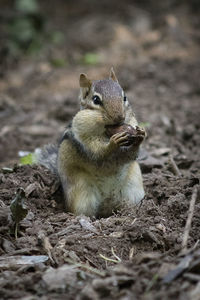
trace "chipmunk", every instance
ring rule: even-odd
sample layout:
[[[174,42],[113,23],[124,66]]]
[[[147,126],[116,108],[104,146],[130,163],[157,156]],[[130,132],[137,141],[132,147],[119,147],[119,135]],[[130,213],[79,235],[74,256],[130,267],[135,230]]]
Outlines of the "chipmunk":
[[[60,179],[64,193],[67,211],[71,212],[77,215],[83,214],[89,216],[106,217],[126,205],[135,205],[143,199],[144,193],[142,177],[139,165],[136,159],[140,144],[144,138],[145,134],[138,126],[137,128],[140,132],[140,139],[134,143],[130,142],[130,132],[123,130],[109,136],[106,128],[116,127],[125,124],[134,129],[138,124],[134,114],[126,96],[112,68],[108,79],[91,81],[85,74],[80,74],[80,110],[73,118],[71,126],[65,130],[58,148],[52,147],[48,147],[40,152],[38,157],[38,161],[56,172]],[[49,155],[53,158],[49,160]]]

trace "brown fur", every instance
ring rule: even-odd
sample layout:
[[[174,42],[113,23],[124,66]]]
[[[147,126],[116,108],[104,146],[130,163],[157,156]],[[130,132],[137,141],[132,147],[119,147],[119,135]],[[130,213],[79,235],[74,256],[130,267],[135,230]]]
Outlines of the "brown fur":
[[[122,202],[134,205],[138,203],[143,197],[144,193],[141,174],[138,163],[135,161],[139,146],[124,147],[127,137],[126,132],[113,135],[109,140],[105,133],[105,126],[111,124],[116,124],[124,122],[133,126],[137,126],[137,122],[128,101],[124,102],[124,93],[112,69],[109,79],[99,80],[93,81],[89,80],[85,74],[81,74],[80,79],[80,85],[81,89],[80,94],[81,110],[73,117],[72,127],[65,132],[65,137],[60,146],[58,156],[58,171],[62,184],[66,199],[67,209],[76,214],[80,214],[102,216],[106,216],[122,206]],[[100,105],[96,104],[93,100],[94,96],[99,97]]]

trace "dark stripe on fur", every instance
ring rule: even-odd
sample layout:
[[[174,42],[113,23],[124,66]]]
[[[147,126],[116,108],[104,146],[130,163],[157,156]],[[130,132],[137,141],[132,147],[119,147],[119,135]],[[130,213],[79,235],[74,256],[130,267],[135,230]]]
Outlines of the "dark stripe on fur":
[[[64,134],[61,140],[60,144],[65,140],[69,140],[70,142],[81,157],[89,162],[93,162],[97,167],[101,167],[104,165],[109,164],[114,162],[112,161],[117,159],[119,165],[124,164],[128,162],[136,160],[138,155],[138,150],[133,151],[130,151],[130,147],[122,147],[115,152],[110,154],[109,157],[96,157],[89,149],[85,149],[84,145],[78,140],[75,137],[72,131],[68,130]]]
[[[70,131],[66,131],[62,137],[61,142],[60,140],[60,144],[65,140],[70,140],[71,143],[75,149],[80,155],[86,159],[90,159],[91,161],[92,157],[92,153],[91,153],[87,150],[86,152],[86,150],[82,143],[77,140],[74,135],[72,131],[68,130]]]

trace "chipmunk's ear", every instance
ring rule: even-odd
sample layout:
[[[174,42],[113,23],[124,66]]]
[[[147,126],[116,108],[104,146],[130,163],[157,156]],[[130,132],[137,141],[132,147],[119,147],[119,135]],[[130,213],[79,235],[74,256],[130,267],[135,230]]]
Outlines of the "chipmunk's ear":
[[[80,87],[83,88],[88,88],[88,90],[91,86],[91,82],[88,78],[87,75],[83,74],[80,74],[79,83],[80,83]]]
[[[90,89],[92,84],[91,80],[88,79],[87,75],[83,74],[80,74],[79,82],[80,86],[80,93],[82,101],[89,95]]]
[[[110,78],[114,81],[118,82],[118,80],[115,74],[113,67],[110,69]]]

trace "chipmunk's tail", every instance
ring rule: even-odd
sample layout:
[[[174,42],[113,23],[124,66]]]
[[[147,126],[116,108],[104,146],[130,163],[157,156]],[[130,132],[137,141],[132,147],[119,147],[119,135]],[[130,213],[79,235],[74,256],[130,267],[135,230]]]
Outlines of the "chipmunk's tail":
[[[58,149],[58,145],[54,144],[49,144],[41,148],[39,148],[35,150],[35,153],[36,163],[44,166],[50,170],[50,171],[58,176],[57,163]]]

